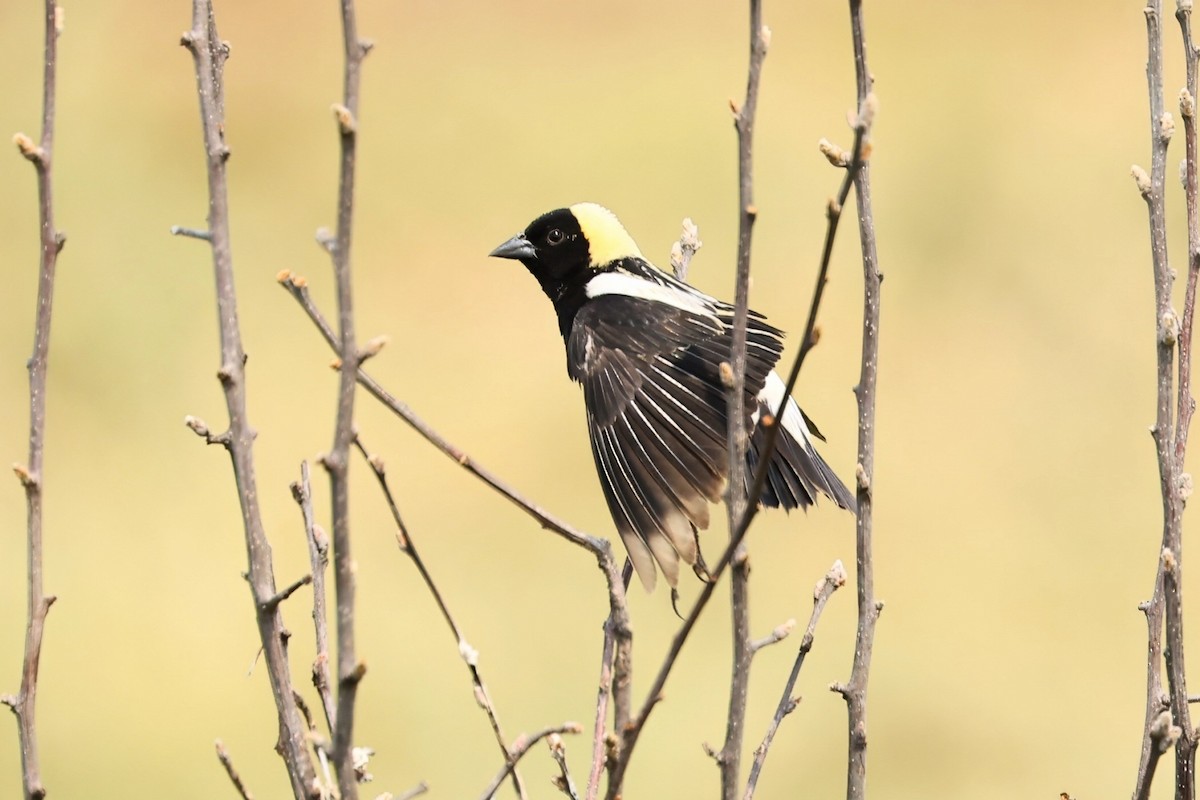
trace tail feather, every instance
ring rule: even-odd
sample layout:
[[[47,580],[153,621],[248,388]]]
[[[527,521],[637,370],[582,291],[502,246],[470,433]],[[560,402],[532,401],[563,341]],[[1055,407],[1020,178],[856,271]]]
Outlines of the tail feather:
[[[781,428],[767,473],[767,479],[759,502],[765,507],[804,508],[815,503],[818,494],[824,494],[842,508],[856,512],[855,497],[815,449],[807,419],[792,399],[788,398],[780,424]],[[759,405],[752,417],[756,424],[747,451],[747,492],[759,461],[759,454],[765,443],[767,430],[757,423],[766,415],[773,415],[784,395],[785,386],[777,374],[772,371],[758,397]]]

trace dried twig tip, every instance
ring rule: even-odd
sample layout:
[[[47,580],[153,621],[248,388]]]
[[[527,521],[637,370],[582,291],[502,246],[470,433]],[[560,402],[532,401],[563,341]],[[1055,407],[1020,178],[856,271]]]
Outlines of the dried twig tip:
[[[283,269],[276,274],[276,282],[286,285],[292,282],[293,273],[288,269]]]

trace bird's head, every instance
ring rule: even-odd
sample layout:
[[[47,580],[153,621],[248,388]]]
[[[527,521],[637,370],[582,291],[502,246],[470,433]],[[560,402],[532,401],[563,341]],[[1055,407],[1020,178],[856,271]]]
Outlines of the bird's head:
[[[537,218],[524,230],[492,251],[489,256],[519,260],[541,281],[560,281],[587,276],[624,259],[642,257],[637,245],[612,212],[596,203],[580,203],[572,206],[551,211]]]

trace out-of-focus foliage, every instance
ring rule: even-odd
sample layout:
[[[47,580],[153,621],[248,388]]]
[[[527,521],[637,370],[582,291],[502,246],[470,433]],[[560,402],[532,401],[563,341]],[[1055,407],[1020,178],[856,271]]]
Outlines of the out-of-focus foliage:
[[[1126,791],[1134,779],[1142,715],[1145,628],[1135,604],[1150,593],[1160,516],[1152,448],[1153,321],[1144,209],[1127,169],[1148,155],[1142,17],[1138,2],[870,4],[869,52],[880,102],[872,170],[884,291],[876,489],[877,593],[888,603],[879,626],[870,702],[870,785],[885,798],[1102,797]],[[55,796],[212,798],[231,795],[211,746],[221,736],[252,789],[263,797],[287,792],[247,589],[240,522],[227,459],[183,428],[185,413],[223,423],[209,257],[205,245],[168,236],[170,224],[202,226],[207,206],[191,59],[176,43],[190,21],[187,2],[66,3],[55,159],[58,222],[69,238],[60,263],[50,374],[46,536],[47,590],[61,597],[48,619],[39,714],[44,779]],[[747,15],[740,3],[363,2],[359,28],[377,44],[365,67],[354,257],[360,334],[393,337],[371,369],[442,432],[550,509],[599,534],[612,532],[591,465],[578,390],[568,382],[550,307],[519,266],[484,255],[542,210],[589,198],[615,208],[646,252],[663,264],[684,215],[697,220],[705,247],[692,265],[691,280],[715,295],[732,293],[736,145],[726,100],[743,94]],[[329,264],[311,234],[333,220],[337,143],[329,107],[341,94],[337,4],[218,3],[220,33],[234,45],[226,76],[234,248],[262,497],[281,584],[307,571],[303,533],[286,485],[331,442],[335,381],[324,344],[273,278],[284,267],[305,275],[329,309]],[[408,524],[469,637],[509,735],[566,719],[592,721],[604,595],[593,561],[542,530],[362,396],[357,420],[365,442],[387,460]],[[500,763],[486,723],[436,608],[395,546],[384,503],[363,468],[353,495],[363,682],[357,740],[376,749],[374,788],[398,791],[426,778],[440,797],[475,797]],[[773,35],[758,114],[754,305],[790,331],[802,328],[824,226],[823,205],[841,177],[815,150],[822,135],[845,143],[854,85],[843,3],[766,4]],[[727,608],[715,604],[686,649],[631,768],[629,796],[712,796],[717,776],[700,744],[722,740],[729,661]],[[844,779],[844,707],[825,687],[848,676],[854,628],[852,587],[833,598],[800,683],[804,701],[780,732],[758,796],[838,796]],[[23,461],[37,248],[33,171],[13,151],[0,158],[0,461]],[[820,339],[801,380],[802,403],[828,436],[827,457],[845,477],[853,474],[861,278],[853,224],[837,246]],[[836,557],[854,563],[851,518],[824,506],[805,515],[765,515],[752,535],[754,629],[762,634],[789,617],[807,618],[810,587]],[[36,132],[40,105],[40,3],[0,3],[0,133]],[[14,480],[0,486],[0,692],[17,688],[24,619],[24,498]],[[676,623],[666,596],[633,590],[636,685],[645,688]],[[795,650],[791,640],[759,654],[751,684],[748,746],[761,736]],[[287,602],[296,680],[304,686],[312,652],[307,589]],[[0,722],[0,796],[18,792],[16,732]],[[553,764],[539,749],[522,766],[536,797],[550,797]],[[1168,25],[1168,105],[1183,79],[1175,25]],[[1171,185],[1175,257],[1183,268],[1179,187]],[[567,741],[577,778],[587,773],[584,739]],[[317,508],[327,510],[325,477],[316,471]]]

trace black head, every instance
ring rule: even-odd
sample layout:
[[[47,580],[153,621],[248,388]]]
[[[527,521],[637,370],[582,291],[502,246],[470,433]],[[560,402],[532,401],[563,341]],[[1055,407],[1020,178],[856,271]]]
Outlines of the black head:
[[[589,246],[579,221],[569,208],[562,208],[544,214],[529,224],[523,232],[515,236],[491,252],[490,256],[519,260],[541,282],[569,280],[573,274],[586,275],[590,261]]]
[[[519,260],[538,281],[545,293],[554,304],[564,338],[568,336],[574,315],[586,300],[586,284],[596,274],[613,268],[625,258],[643,258],[635,243],[612,212],[595,203],[580,203],[567,208],[558,209],[539,216],[523,231],[492,251],[491,256]]]

